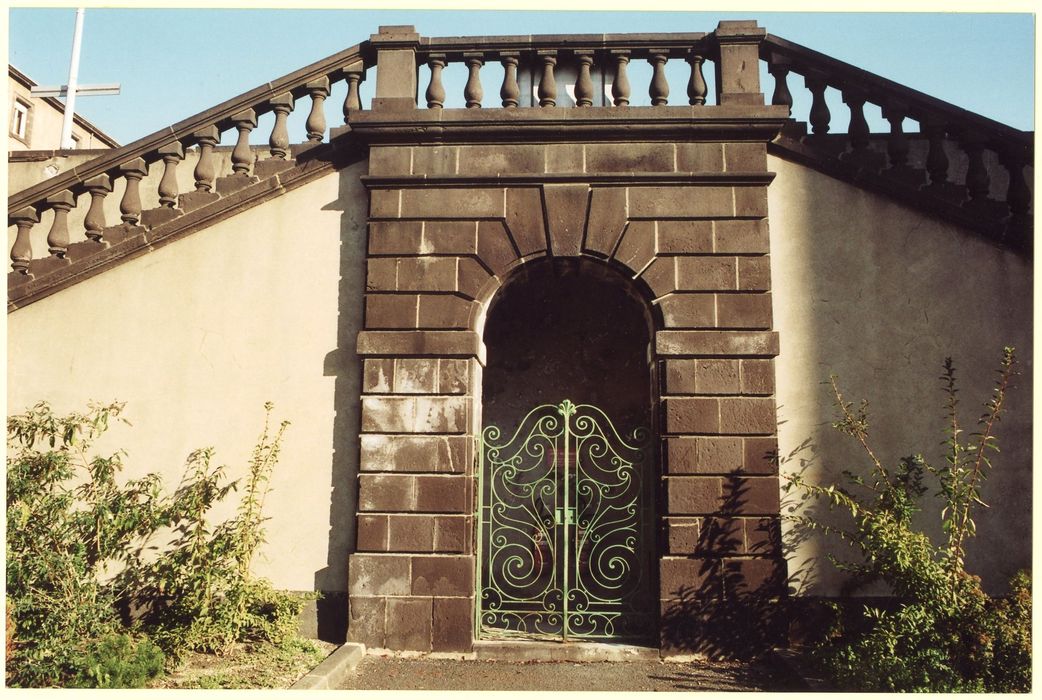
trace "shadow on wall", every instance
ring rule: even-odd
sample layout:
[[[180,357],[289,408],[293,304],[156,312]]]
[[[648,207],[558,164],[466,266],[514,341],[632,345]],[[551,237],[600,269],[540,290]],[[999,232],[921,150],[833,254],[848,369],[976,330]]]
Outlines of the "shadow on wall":
[[[662,641],[664,649],[701,653],[713,658],[751,660],[784,643],[787,625],[784,602],[784,562],[778,555],[780,548],[780,533],[776,519],[762,517],[748,533],[748,549],[743,548],[743,521],[739,518],[745,509],[747,487],[742,477],[727,477],[724,484],[724,500],[717,516],[704,518],[696,549],[700,554],[702,563],[692,584],[680,587],[677,598],[663,614],[661,621]],[[761,556],[757,558],[736,558],[744,553]]]
[[[347,608],[348,557],[355,547],[355,518],[357,506],[357,478],[359,470],[359,454],[361,365],[356,353],[357,334],[362,324],[364,303],[367,196],[359,178],[366,168],[366,162],[356,157],[339,171],[339,199],[326,205],[323,209],[342,211],[340,231],[340,278],[338,293],[337,347],[326,356],[323,370],[324,376],[334,377],[334,405],[327,566],[315,572],[314,586],[323,596],[316,604],[317,635],[319,639],[340,644],[346,640]],[[297,273],[306,274],[306,262]]]

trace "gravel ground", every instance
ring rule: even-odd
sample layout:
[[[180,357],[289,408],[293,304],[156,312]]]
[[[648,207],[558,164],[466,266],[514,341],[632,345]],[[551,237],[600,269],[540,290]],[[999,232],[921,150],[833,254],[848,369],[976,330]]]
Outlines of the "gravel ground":
[[[784,674],[766,665],[704,661],[680,663],[656,662],[603,662],[597,663],[480,661],[366,656],[341,685],[340,689],[379,690],[517,690],[540,691],[574,690],[591,691],[773,691],[795,690]]]

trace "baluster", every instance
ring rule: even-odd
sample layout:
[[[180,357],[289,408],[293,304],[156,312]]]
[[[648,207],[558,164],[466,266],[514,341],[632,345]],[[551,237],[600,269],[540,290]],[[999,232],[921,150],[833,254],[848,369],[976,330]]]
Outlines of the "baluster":
[[[428,109],[439,109],[443,108],[446,95],[442,80],[442,72],[446,64],[445,54],[431,54],[428,58],[428,65],[430,69],[430,82],[425,94]]]
[[[143,159],[137,158],[118,166],[120,171],[124,177],[126,187],[120,204],[121,218],[126,224],[135,225],[139,222],[142,208],[139,189],[141,179],[147,175],[148,167]]]
[[[1032,195],[1024,175],[1025,165],[1031,162],[1030,154],[1021,149],[1010,148],[999,152],[1000,160],[1009,173],[1009,182],[1006,194],[1006,204],[1010,213],[1010,217],[1007,227],[1007,238],[1014,236],[1021,239],[1020,234],[1027,229],[1031,222],[1030,213]],[[1018,240],[1017,243],[1030,243],[1030,241],[1022,241]]]
[[[291,93],[284,93],[268,101],[275,113],[275,123],[269,139],[270,152],[273,159],[286,159],[289,146],[289,137],[287,127],[287,116],[293,110],[295,102]]]
[[[592,99],[594,95],[594,89],[591,77],[591,68],[594,59],[592,51],[574,51],[575,55],[578,57],[579,65],[579,72],[575,87],[575,101],[577,107],[587,107],[592,106]]]
[[[768,65],[768,72],[775,78],[775,86],[771,101],[771,105],[780,105],[788,107],[790,117],[791,116],[793,101],[791,93],[787,84],[787,77],[791,69],[791,63],[783,57],[773,54]]]
[[[348,89],[342,109],[345,123],[348,121],[349,116],[352,111],[362,111],[359,92],[359,85],[364,79],[364,66],[362,62],[358,61],[345,66],[342,70],[346,81],[348,85]]]
[[[464,91],[464,95],[467,108],[480,108],[483,92],[480,81],[479,72],[484,63],[482,54],[478,53],[464,53],[463,56],[469,71],[468,79]]]
[[[160,204],[165,207],[174,207],[177,201],[178,189],[176,178],[176,168],[179,162],[185,158],[182,145],[178,140],[162,146],[158,151],[164,164],[164,170],[158,190]]]
[[[968,199],[964,206],[976,209],[989,209],[989,202],[990,178],[983,157],[985,142],[983,135],[973,131],[968,131],[961,140],[961,144],[968,156],[968,165],[965,179],[965,183],[968,193]]]
[[[653,74],[649,89],[649,94],[653,106],[662,106],[668,103],[669,88],[664,71],[664,67],[668,59],[668,53],[664,50],[653,50],[647,61],[653,65]]]
[[[821,137],[828,133],[830,127],[831,115],[824,96],[827,84],[822,76],[808,72],[805,78],[805,86],[811,91],[813,99],[809,115],[813,135]]]
[[[76,205],[76,198],[71,191],[65,190],[47,198],[46,202],[54,212],[53,222],[47,238],[48,250],[54,256],[64,259],[70,242],[70,236],[68,228],[68,213]]]
[[[895,101],[889,101],[882,107],[882,115],[890,123],[890,136],[887,149],[890,170],[904,170],[909,168],[909,155],[910,147],[908,139],[903,130],[903,122],[907,115],[907,107]]]
[[[630,60],[630,52],[627,50],[612,50],[611,53],[616,63],[615,74],[611,90],[614,106],[627,106],[630,100],[631,88],[627,73],[627,67]]]
[[[690,105],[703,105],[706,103],[707,87],[703,72],[704,56],[697,52],[692,51],[687,57],[687,61],[691,67],[691,71],[687,89],[687,93]]]
[[[944,188],[951,185],[948,179],[949,160],[944,148],[944,143],[947,127],[945,123],[936,118],[927,118],[921,125],[928,138],[929,146],[926,162],[926,168],[929,175],[929,186],[937,188]]]
[[[20,274],[28,275],[30,262],[32,258],[32,251],[30,235],[33,225],[39,222],[39,214],[35,208],[30,206],[22,209],[15,213],[10,219],[17,225],[16,239],[11,251],[12,269]]]
[[[511,53],[500,53],[501,63],[504,68],[504,78],[500,92],[503,108],[517,107],[519,105],[520,89],[517,78],[517,71],[519,60],[519,54]]]
[[[199,158],[193,173],[196,191],[209,192],[211,191],[216,172],[213,154],[213,149],[219,141],[219,131],[216,126],[209,126],[193,133],[193,138],[197,141],[199,148]]]
[[[537,52],[543,62],[543,69],[537,92],[540,107],[552,107],[556,106],[556,98],[557,90],[554,72],[554,68],[557,62],[555,50],[542,50]]]
[[[106,226],[104,211],[104,198],[113,191],[113,185],[108,175],[102,174],[90,179],[85,182],[86,189],[91,194],[91,202],[84,222],[85,234],[88,239],[97,243],[102,243],[103,230]]]
[[[311,110],[306,120],[305,127],[308,141],[321,143],[326,129],[326,121],[324,113],[324,102],[330,93],[330,83],[328,77],[325,77],[306,83],[305,87],[312,100]]]
[[[251,132],[257,125],[257,118],[254,109],[247,109],[233,116],[232,121],[238,132],[237,141],[231,156],[233,173],[247,176],[253,162],[253,154],[249,145],[249,136]]]
[[[855,88],[843,88],[842,98],[850,110],[850,119],[848,127],[848,137],[852,151],[844,156],[845,160],[858,166],[875,170],[878,166],[878,157],[869,149],[870,135],[870,130],[864,115],[865,93]]]

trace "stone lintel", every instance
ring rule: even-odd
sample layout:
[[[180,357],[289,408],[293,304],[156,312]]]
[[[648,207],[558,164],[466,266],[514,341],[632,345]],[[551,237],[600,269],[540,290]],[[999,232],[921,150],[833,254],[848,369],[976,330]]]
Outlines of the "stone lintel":
[[[367,355],[393,357],[398,356],[424,356],[475,357],[484,365],[485,359],[485,348],[478,334],[472,331],[454,330],[432,330],[380,331],[366,330],[358,333],[357,349],[358,355]]]

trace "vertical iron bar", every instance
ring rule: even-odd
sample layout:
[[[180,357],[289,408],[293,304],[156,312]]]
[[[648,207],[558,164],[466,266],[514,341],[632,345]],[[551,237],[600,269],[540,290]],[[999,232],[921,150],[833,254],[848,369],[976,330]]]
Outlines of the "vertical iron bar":
[[[474,639],[480,639],[482,603],[481,596],[483,585],[483,570],[482,543],[484,532],[484,452],[483,435],[480,429],[476,440],[478,452],[478,481],[479,497],[476,518],[477,525],[476,560],[477,571],[475,599]]]
[[[569,497],[569,468],[570,432],[569,428],[570,416],[566,411],[564,417],[564,477],[563,481],[564,495],[564,522],[563,533],[564,537],[563,568],[562,604],[563,616],[562,634],[565,642],[568,638],[568,619],[569,559],[569,543],[570,537],[568,519]]]

